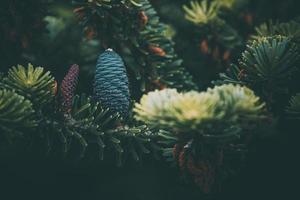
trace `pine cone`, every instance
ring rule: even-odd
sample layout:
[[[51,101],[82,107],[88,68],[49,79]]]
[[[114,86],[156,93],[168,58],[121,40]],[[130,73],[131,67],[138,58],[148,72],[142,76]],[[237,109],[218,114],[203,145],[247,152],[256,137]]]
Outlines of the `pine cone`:
[[[128,114],[130,99],[129,94],[128,79],[125,66],[123,61],[121,57],[115,52],[111,49],[107,49],[106,51],[99,56],[96,67],[95,82],[94,89],[95,99],[101,103],[104,108],[108,109],[112,112],[116,113],[120,113],[122,117],[126,117]]]
[[[71,66],[68,72],[64,78],[61,85],[62,103],[62,110],[66,113],[70,113],[72,106],[72,100],[74,96],[74,92],[75,92],[78,81],[79,71],[79,66],[75,64]]]

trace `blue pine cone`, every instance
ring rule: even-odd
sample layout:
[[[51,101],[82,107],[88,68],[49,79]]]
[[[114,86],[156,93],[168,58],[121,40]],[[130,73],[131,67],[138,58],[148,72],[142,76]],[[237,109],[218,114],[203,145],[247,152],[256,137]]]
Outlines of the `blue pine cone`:
[[[119,113],[124,119],[128,116],[130,100],[129,87],[128,79],[125,66],[123,61],[121,57],[115,52],[111,49],[107,49],[106,51],[101,54],[98,58],[96,66],[95,78],[94,87],[94,93],[95,99],[101,103],[102,107],[109,110],[114,113]]]

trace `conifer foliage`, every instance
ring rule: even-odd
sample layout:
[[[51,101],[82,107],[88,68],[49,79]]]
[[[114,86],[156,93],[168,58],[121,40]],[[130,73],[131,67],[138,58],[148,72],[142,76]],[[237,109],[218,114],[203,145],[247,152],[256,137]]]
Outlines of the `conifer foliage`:
[[[300,54],[297,39],[297,29],[293,29],[276,34],[275,32],[273,36],[258,36],[262,34],[267,35],[272,33],[260,31],[258,27],[258,35],[253,36],[242,55],[237,64],[228,69],[226,73],[221,73],[220,76],[224,83],[238,83],[246,85],[252,88],[265,99],[266,99],[270,109],[274,111],[275,106],[279,110],[284,110],[279,107],[285,107],[290,97],[299,91],[297,87],[296,88],[290,85],[297,84],[297,77],[299,70]],[[276,25],[272,29],[277,30],[283,26]],[[259,26],[261,30],[265,29],[266,25]],[[280,101],[284,104],[279,105]],[[290,27],[285,24],[284,26]]]
[[[290,154],[290,141],[297,141],[289,131],[299,133],[300,105],[300,20],[294,16],[282,16],[280,21],[268,21],[254,8],[267,0],[259,1],[237,0],[199,0],[171,1],[137,0],[100,0],[52,1],[9,1],[5,0],[0,7],[0,124],[0,155],[6,158],[13,154],[29,154],[39,162],[40,156],[60,162],[64,160],[68,166],[87,162],[89,166],[100,165],[114,173],[113,165],[126,166],[126,170],[133,167],[148,168],[155,166],[155,173],[160,170],[156,166],[162,166],[163,176],[179,181],[168,182],[169,191],[174,192],[169,199],[182,191],[187,199],[197,193],[205,199],[226,190],[228,181],[244,181],[244,176],[238,177],[241,170],[258,170],[250,167],[244,169],[245,164],[253,164],[253,159],[262,159],[253,165],[261,171],[267,153],[271,153],[277,164],[288,165],[284,157]],[[171,14],[166,15],[162,5],[167,6]],[[52,33],[43,35],[45,28]],[[49,48],[44,55],[42,46]],[[183,18],[177,22],[177,16]],[[99,170],[99,174],[108,172]],[[137,183],[146,188],[143,183]],[[138,180],[149,181],[144,178]]]
[[[0,124],[1,135],[0,137],[8,137],[5,139],[12,139],[16,133],[22,134],[22,129],[27,128],[34,128],[37,124],[37,119],[35,119],[34,110],[32,107],[32,103],[28,100],[12,91],[4,89],[0,89],[0,114],[1,112],[0,118],[1,126]]]
[[[112,48],[118,52],[123,58],[125,62],[128,71],[131,75],[133,81],[139,85],[138,90],[132,93],[140,96],[141,92],[148,91],[154,88],[159,88],[167,86],[182,89],[196,88],[191,76],[181,65],[182,61],[178,57],[174,51],[174,42],[165,36],[166,26],[160,22],[158,15],[148,0],[142,0],[138,2],[126,0],[127,1],[87,1],[79,2],[74,12],[76,13],[87,35],[99,39],[104,48]],[[132,58],[133,53],[136,57]]]
[[[58,102],[62,102],[62,106],[57,106],[54,100],[56,93],[56,85],[53,77],[41,67],[35,67],[29,64],[27,69],[21,66],[10,68],[8,75],[4,77],[1,83],[1,110],[0,127],[5,137],[12,138],[16,132],[20,137],[29,139],[30,143],[35,143],[35,146],[43,147],[44,153],[49,152],[55,155],[63,155],[72,158],[83,158],[88,152],[95,156],[101,160],[105,158],[105,154],[109,155],[109,160],[115,160],[117,165],[121,165],[128,159],[139,161],[143,155],[153,153],[157,154],[160,150],[159,146],[153,143],[152,138],[156,135],[156,131],[150,129],[144,125],[120,125],[124,112],[128,115],[129,97],[126,98],[125,111],[123,105],[115,100],[116,96],[105,93],[95,93],[98,95],[107,95],[112,102],[116,101],[113,108],[104,104],[110,101],[104,101],[99,102],[83,94],[79,96],[75,94],[76,86],[78,81],[79,69],[77,65],[72,65],[62,82],[60,90],[61,96]],[[126,74],[124,66],[115,65],[120,68],[121,76],[121,86],[129,85],[122,78],[126,78]],[[110,51],[105,53],[113,54],[113,59],[117,59],[117,63],[113,62],[109,64],[120,64],[120,57],[116,57],[116,53]],[[104,73],[106,79],[113,76],[115,71],[110,71]],[[125,95],[129,95],[128,91],[128,87],[119,87],[120,91],[125,91]],[[89,150],[97,148],[97,155]],[[98,82],[101,78],[98,70]],[[99,88],[99,84],[95,89]]]
[[[3,81],[5,85],[8,89],[14,90],[21,95],[24,96],[31,101],[35,103],[36,106],[43,106],[52,101],[53,101],[55,93],[55,83],[54,79],[50,74],[50,72],[44,72],[44,69],[42,67],[38,67],[34,68],[33,64],[28,64],[28,67],[26,68],[20,65],[13,67],[9,70],[8,75]]]
[[[200,43],[199,47],[203,54],[210,55],[213,60],[218,61],[218,60],[229,61],[232,57],[231,52],[239,49],[242,45],[243,39],[235,28],[229,23],[222,18],[226,17],[228,15],[233,15],[233,13],[244,7],[248,0],[241,0],[223,1],[215,0],[211,1],[205,0],[203,1],[191,1],[190,4],[183,5],[183,9],[185,13],[185,18],[189,21],[194,24],[195,28],[194,34],[199,38],[197,42]]]
[[[169,143],[175,143],[172,151],[173,157],[176,161],[178,166],[184,175],[192,177],[193,181],[200,187],[203,192],[208,193],[214,190],[217,184],[221,183],[224,173],[229,169],[238,169],[238,166],[228,165],[230,158],[228,154],[239,151],[236,144],[243,145],[247,148],[247,143],[245,139],[250,137],[251,126],[264,118],[264,104],[260,101],[259,97],[255,96],[253,91],[245,87],[235,86],[230,84],[210,88],[205,92],[199,93],[194,91],[186,93],[179,93],[175,90],[168,89],[160,91],[151,92],[147,95],[143,96],[140,104],[136,104],[135,110],[137,114],[136,118],[152,126],[160,128],[167,131],[171,130],[169,134],[162,135],[163,140],[169,140]]]
[[[289,116],[289,117],[299,120],[300,118],[300,94],[297,94],[291,98],[290,103],[287,108],[287,112]]]

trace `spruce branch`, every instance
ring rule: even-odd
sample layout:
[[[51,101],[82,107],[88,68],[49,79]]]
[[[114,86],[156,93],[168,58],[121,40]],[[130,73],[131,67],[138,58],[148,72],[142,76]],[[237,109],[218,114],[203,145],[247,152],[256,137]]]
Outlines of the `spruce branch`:
[[[232,127],[239,127],[243,128],[245,124],[262,118],[264,103],[261,103],[258,97],[254,95],[253,91],[245,87],[229,84],[227,85],[217,86],[213,88],[209,88],[206,92],[199,93],[194,91],[186,93],[179,93],[175,90],[171,89],[167,89],[160,91],[155,91],[143,96],[140,102],[135,105],[136,119],[142,121],[151,126],[158,127],[165,130],[172,130],[176,133],[182,134],[186,133],[200,135],[207,135],[207,138],[212,137],[223,137],[222,132],[227,134],[226,127],[233,131]],[[231,135],[229,130],[227,135]]]
[[[289,77],[296,69],[296,64],[300,57],[297,51],[297,47],[293,44],[289,38],[282,36],[275,36],[273,37],[264,37],[257,41],[253,41],[253,43],[247,46],[247,48],[243,54],[241,59],[239,63],[241,68],[244,69],[246,74],[245,79],[250,82],[260,82],[276,80],[283,80]]]
[[[9,70],[8,75],[4,80],[5,87],[9,89],[14,90],[19,94],[25,97],[31,101],[34,107],[40,108],[46,105],[54,100],[54,97],[56,88],[54,78],[50,74],[50,72],[44,72],[44,69],[42,67],[38,67],[34,68],[32,64],[28,64],[28,67],[26,68],[21,65],[16,66],[18,67],[13,67]]]
[[[300,94],[296,94],[295,96],[291,97],[288,107],[286,108],[286,112],[287,114],[290,118],[299,120],[300,118]]]
[[[0,125],[1,135],[5,135],[6,138],[11,139],[17,135],[14,134],[22,134],[24,129],[32,128],[37,126],[37,122],[35,118],[35,112],[30,101],[25,99],[24,97],[19,95],[13,91],[11,91],[4,89],[0,89]]]
[[[298,46],[299,49],[300,41],[300,23],[299,23],[296,21],[292,20],[292,21],[281,23],[270,21],[266,23],[264,23],[259,26],[255,28],[256,32],[255,34],[251,36],[251,39],[254,40],[258,40],[264,37],[270,37],[278,35],[280,35],[291,39],[291,41],[296,43]]]
[[[76,95],[73,100],[73,104],[70,113],[64,115],[62,119],[58,117],[46,118],[40,125],[41,130],[39,134],[41,142],[45,144],[48,152],[68,156],[72,158],[82,159],[88,156],[92,156],[102,160],[114,161],[119,167],[129,160],[140,161],[145,154],[158,154],[160,147],[155,144],[156,132],[143,125],[132,126],[120,125],[121,118],[119,113],[115,113],[113,114],[107,109],[102,108],[99,102],[94,101],[89,97],[84,94],[80,96]],[[48,131],[44,132],[46,126]]]
[[[38,147],[41,152],[43,146],[47,153],[58,155],[63,155],[72,158],[77,158],[81,159],[89,155],[95,156],[103,160],[104,156],[108,161],[115,159],[118,165],[122,165],[126,160],[131,159],[139,162],[145,154],[159,155],[160,147],[155,143],[157,131],[141,124],[131,123],[130,125],[122,124],[122,118],[117,109],[112,112],[109,107],[102,106],[101,103],[85,95],[75,96],[74,92],[76,88],[79,70],[77,65],[73,65],[62,82],[60,94],[62,94],[63,109],[57,109],[61,107],[54,104],[58,101],[54,101],[47,106],[47,112],[42,112],[43,106],[54,99],[55,89],[55,83],[53,77],[41,67],[34,68],[30,63],[26,69],[23,66],[13,67],[9,70],[8,76],[1,79],[0,106],[0,128],[4,136],[11,137],[17,133],[26,136],[24,140],[25,146]],[[111,64],[117,64],[120,62],[114,62],[116,58],[114,56]],[[122,73],[126,74],[125,69],[121,67]],[[4,88],[9,88],[12,90],[2,89]],[[35,104],[30,103],[31,99]],[[109,77],[109,72],[105,74]],[[116,96],[107,96],[113,98]],[[36,112],[33,109],[35,106]]]
[[[283,87],[286,85],[285,82],[289,81],[293,74],[297,69],[297,64],[300,58],[300,56],[296,45],[292,42],[290,38],[283,36],[276,35],[272,37],[262,37],[258,40],[254,40],[248,44],[246,49],[243,53],[238,66],[234,66],[225,74],[221,74],[221,78],[226,82],[238,82],[246,84],[250,87],[261,88],[265,87],[269,84],[276,85]],[[279,89],[277,88],[273,87],[273,89]]]
[[[196,88],[192,80],[191,76],[181,65],[182,61],[179,59],[174,51],[174,43],[169,38],[165,36],[166,25],[160,22],[158,15],[148,0],[140,0],[138,6],[129,1],[112,1],[104,3],[100,2],[96,3],[87,1],[79,4],[75,11],[80,21],[88,35],[93,35],[93,38],[99,39],[104,48],[112,48],[121,55],[124,60],[127,70],[130,75],[130,81],[138,84],[138,89],[132,93],[139,95],[146,90],[168,86],[180,89]]]
[[[197,1],[192,1],[190,2],[190,6],[184,5],[183,8],[184,12],[185,10],[186,16],[185,14],[186,19],[196,24],[200,25],[204,25],[210,23],[220,16],[221,10],[222,9],[224,8],[233,10],[243,6],[248,1],[246,0],[216,0],[210,1],[206,0],[200,1],[195,0]]]
[[[198,185],[204,193],[208,193],[212,191],[215,186],[223,181],[224,175],[230,170],[238,170],[238,165],[232,165],[232,162],[240,163],[244,153],[247,148],[247,139],[253,135],[250,131],[257,122],[264,118],[264,105],[252,90],[241,86],[229,84],[210,88],[205,92],[200,93],[193,91],[185,93],[179,93],[173,89],[167,89],[159,91],[150,92],[142,97],[141,102],[135,105],[136,118],[151,126],[158,127],[169,132],[159,132],[159,141],[163,146],[163,155],[170,161],[176,161],[178,167],[184,175]],[[234,159],[231,155],[236,155]]]
[[[237,31],[230,24],[225,21],[221,15],[222,13],[222,8],[229,6],[229,3],[234,3],[235,1],[231,2],[215,1],[211,1],[206,0],[202,1],[191,1],[190,6],[184,5],[183,9],[185,12],[185,18],[194,24],[197,35],[199,35],[203,38],[201,42],[201,49],[202,53],[206,54],[211,53],[214,59],[219,59],[219,53],[220,49],[224,48],[223,57],[224,60],[227,60],[230,55],[230,51],[236,50],[237,48],[241,46],[242,39]],[[216,45],[215,49],[212,45]]]
[[[187,20],[188,20],[196,24],[206,24],[213,20],[217,17],[218,13],[217,12],[219,8],[219,4],[215,1],[209,3],[207,0],[199,2],[195,1],[191,1],[190,4],[190,9],[188,6],[184,5],[183,8],[186,14],[185,16]]]

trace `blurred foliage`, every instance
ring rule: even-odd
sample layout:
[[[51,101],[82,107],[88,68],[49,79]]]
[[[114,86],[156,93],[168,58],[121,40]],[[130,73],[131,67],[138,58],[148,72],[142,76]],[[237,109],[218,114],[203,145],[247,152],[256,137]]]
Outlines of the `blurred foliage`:
[[[300,94],[296,94],[298,95],[293,96],[290,101],[289,105],[286,110],[287,114],[288,112],[289,117],[299,120],[300,118]]]
[[[212,2],[218,4],[223,4],[222,9],[218,9],[217,15],[228,24],[220,29],[220,25],[216,25],[217,29],[208,28],[195,26],[189,23],[184,17],[185,13],[181,6],[185,5],[188,6],[192,1],[188,0],[151,0],[157,9],[162,19],[172,26],[176,34],[174,38],[177,52],[181,55],[184,61],[184,65],[191,71],[202,90],[209,86],[211,81],[217,79],[216,75],[220,72],[227,70],[232,62],[236,62],[239,57],[238,55],[242,52],[245,47],[245,43],[254,32],[255,27],[271,19],[276,21],[285,22],[298,16],[297,5],[299,8],[299,2],[295,0],[282,1],[278,0],[263,0],[265,1],[255,0],[248,1],[246,0],[215,0],[193,1],[201,3],[207,2],[208,6]],[[235,31],[235,40],[242,43],[235,43],[241,45],[234,45],[234,48],[228,48],[229,45],[220,43],[219,35],[233,35]],[[235,44],[230,42],[228,44],[230,45]],[[231,5],[238,5],[236,6],[229,6]],[[237,36],[239,37],[238,41]]]

